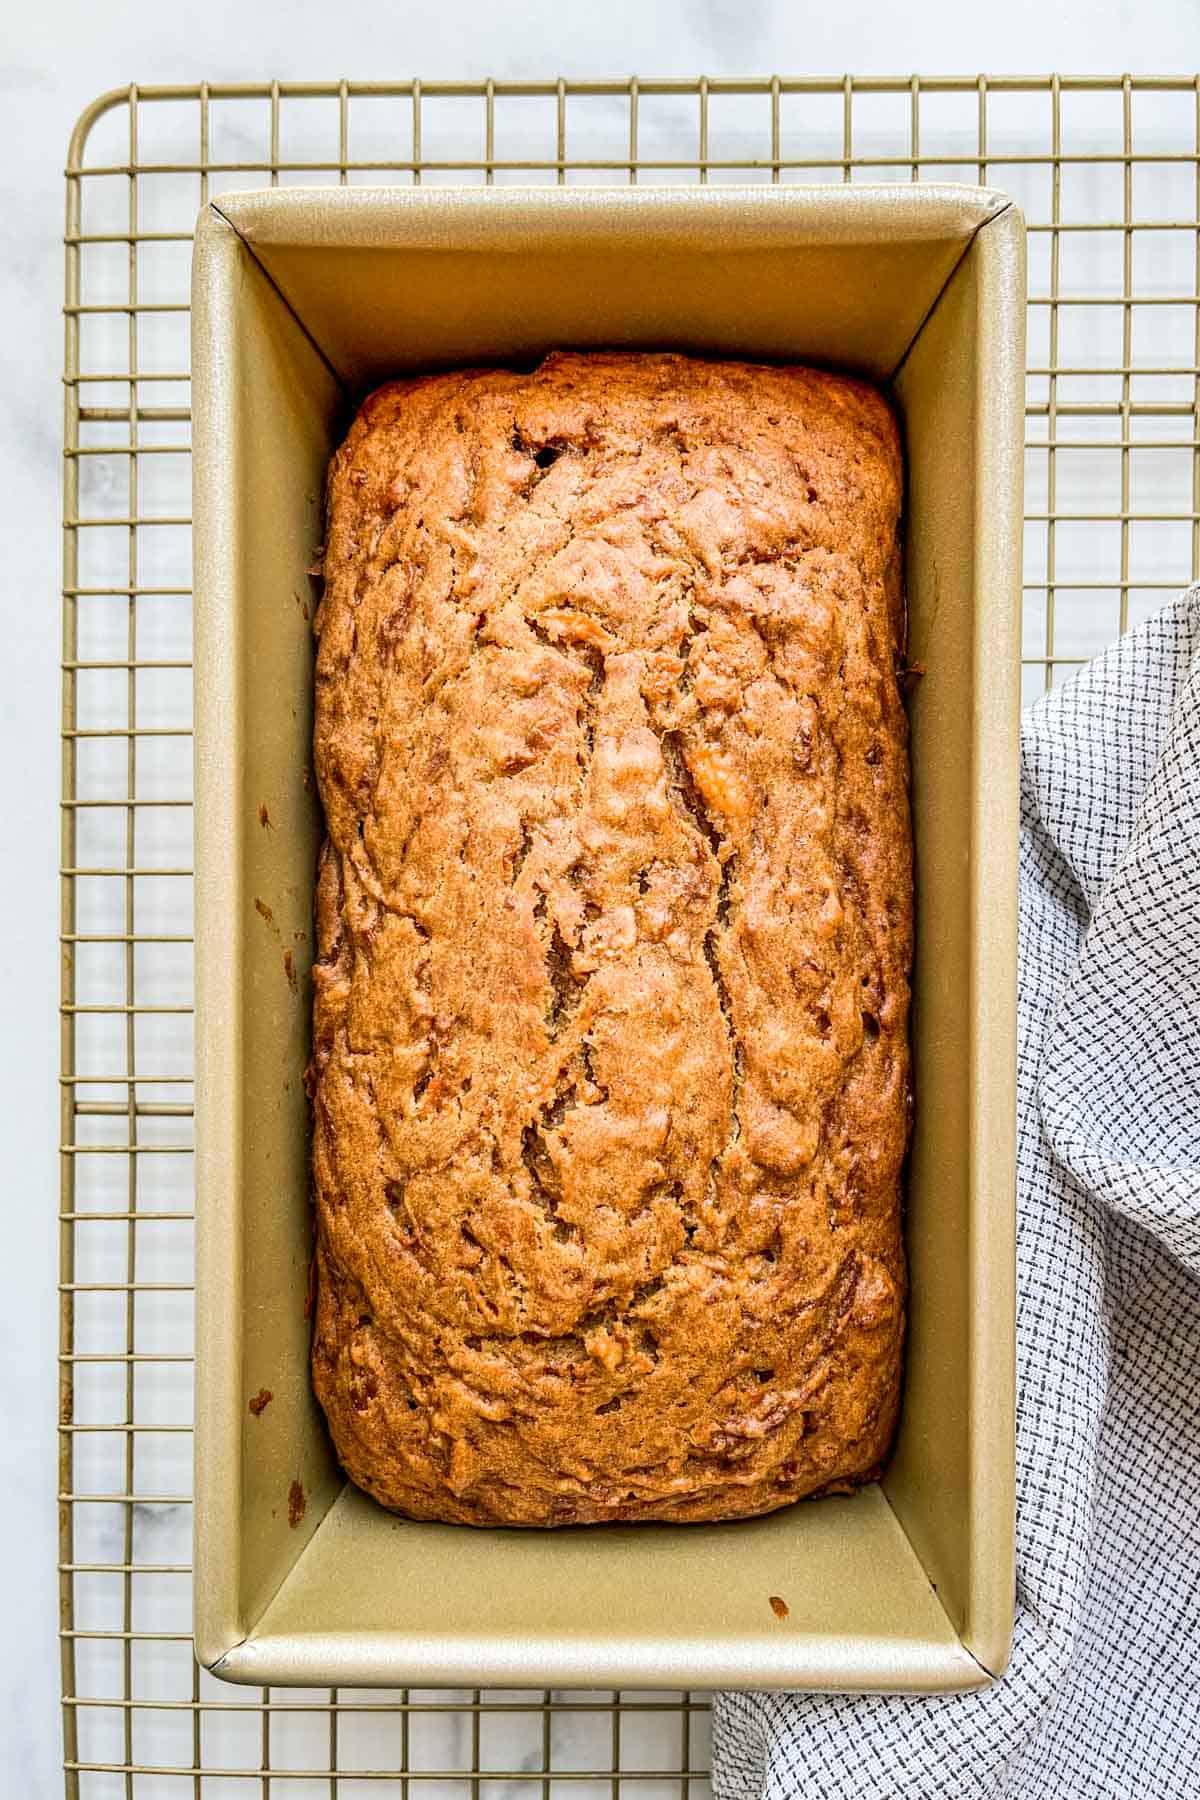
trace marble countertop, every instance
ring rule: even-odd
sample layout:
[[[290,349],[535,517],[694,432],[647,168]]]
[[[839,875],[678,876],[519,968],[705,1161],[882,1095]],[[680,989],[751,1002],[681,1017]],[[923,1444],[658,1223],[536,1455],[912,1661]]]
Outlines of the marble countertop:
[[[4,497],[7,623],[0,722],[9,842],[21,844],[20,867],[0,889],[0,929],[9,948],[8,986],[0,1042],[5,1099],[0,1154],[6,1225],[0,1351],[6,1371],[0,1507],[11,1556],[0,1726],[4,1766],[22,1771],[21,1792],[31,1800],[61,1793],[58,1690],[55,1488],[58,1077],[57,1072],[59,501],[61,430],[63,160],[72,123],[93,96],[118,84],[339,76],[513,77],[540,75],[859,73],[1087,70],[1161,73],[1195,69],[1200,60],[1199,16],[1188,0],[1011,0],[995,13],[942,0],[904,9],[873,0],[810,7],[779,0],[606,0],[517,0],[502,11],[475,0],[381,8],[371,0],[261,0],[255,7],[218,0],[186,13],[145,0],[46,0],[9,23],[0,70],[3,92],[0,227],[0,492]]]

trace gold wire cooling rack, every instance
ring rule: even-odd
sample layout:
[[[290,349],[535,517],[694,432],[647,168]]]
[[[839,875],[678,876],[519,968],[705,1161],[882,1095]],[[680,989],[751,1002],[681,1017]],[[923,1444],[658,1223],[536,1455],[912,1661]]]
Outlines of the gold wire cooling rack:
[[[188,333],[190,239],[197,210],[212,192],[280,183],[768,182],[951,179],[1005,187],[1024,208],[1030,228],[1024,623],[1025,697],[1033,698],[1200,572],[1200,78],[907,78],[477,83],[330,83],[129,87],[98,98],[75,128],[67,160],[63,592],[60,1578],[64,1761],[68,1796],[367,1795],[386,1783],[411,1800],[627,1800],[700,1800],[708,1763],[708,1702],[691,1694],[235,1689],[196,1669],[190,1643],[192,1228],[191,648]]]

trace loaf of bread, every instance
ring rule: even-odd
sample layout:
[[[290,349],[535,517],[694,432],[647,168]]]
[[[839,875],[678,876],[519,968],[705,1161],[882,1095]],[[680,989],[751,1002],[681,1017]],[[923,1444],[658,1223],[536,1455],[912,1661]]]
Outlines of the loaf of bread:
[[[652,354],[553,354],[531,373],[474,369],[390,383],[365,402],[332,465],[317,664],[315,763],[329,831],[318,871],[312,1100],[318,1284],[312,1362],[315,1387],[346,1473],[384,1505],[412,1517],[486,1525],[737,1518],[873,1478],[887,1454],[897,1415],[904,1309],[900,1182],[910,1112],[907,1019],[912,910],[906,728],[899,687],[901,453],[890,408],[870,385],[826,373]]]

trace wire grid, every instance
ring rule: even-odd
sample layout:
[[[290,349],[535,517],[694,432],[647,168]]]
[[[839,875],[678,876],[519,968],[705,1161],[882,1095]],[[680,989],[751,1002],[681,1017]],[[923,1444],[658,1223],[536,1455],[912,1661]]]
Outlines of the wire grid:
[[[98,99],[77,125],[67,162],[62,822],[61,1649],[66,1788],[69,1796],[361,1795],[391,1789],[414,1800],[622,1800],[700,1800],[708,1761],[706,1699],[688,1694],[235,1689],[196,1669],[190,1643],[192,1180],[191,634],[188,303],[192,222],[210,191],[285,183],[598,183],[966,180],[1006,187],[1024,208],[1030,226],[1023,691],[1031,699],[1200,572],[1200,78],[910,78],[496,83],[337,83],[131,88]]]

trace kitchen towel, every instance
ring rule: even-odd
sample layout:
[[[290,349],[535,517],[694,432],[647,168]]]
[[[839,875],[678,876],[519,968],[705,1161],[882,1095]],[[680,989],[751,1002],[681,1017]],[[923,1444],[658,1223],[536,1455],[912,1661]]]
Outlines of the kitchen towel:
[[[965,1800],[974,1796],[1067,1800],[1111,1796],[1177,1800],[1200,1785],[1200,587],[1193,589],[1035,705],[1022,721],[1021,772],[1018,1206],[1017,1617],[1011,1663],[1003,1680],[970,1695],[928,1697],[729,1693],[714,1702],[714,1782],[718,1800]]]

